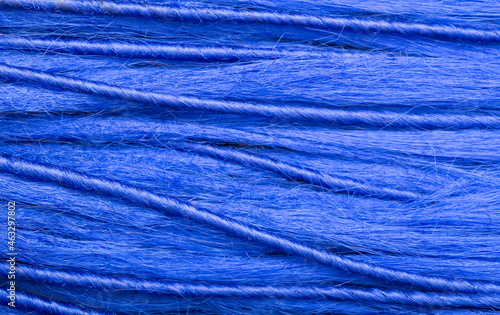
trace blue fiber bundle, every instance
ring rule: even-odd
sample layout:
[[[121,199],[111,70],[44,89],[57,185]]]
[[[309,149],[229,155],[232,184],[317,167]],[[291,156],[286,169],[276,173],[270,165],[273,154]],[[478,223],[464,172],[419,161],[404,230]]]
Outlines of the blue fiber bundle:
[[[0,204],[2,248],[0,307],[2,314],[431,314],[493,314],[500,311],[500,7],[496,1],[397,1],[244,0],[240,1],[78,0],[0,0]]]

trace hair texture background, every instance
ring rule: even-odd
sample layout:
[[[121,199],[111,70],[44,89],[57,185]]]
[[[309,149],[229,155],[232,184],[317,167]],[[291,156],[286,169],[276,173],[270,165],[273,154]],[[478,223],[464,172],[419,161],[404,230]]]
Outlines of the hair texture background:
[[[2,229],[1,314],[422,314],[490,314],[500,311],[500,7],[496,1],[320,1],[316,0],[166,1],[0,0],[0,213],[7,221],[9,200],[16,202],[16,309],[8,306],[9,273],[7,225]]]

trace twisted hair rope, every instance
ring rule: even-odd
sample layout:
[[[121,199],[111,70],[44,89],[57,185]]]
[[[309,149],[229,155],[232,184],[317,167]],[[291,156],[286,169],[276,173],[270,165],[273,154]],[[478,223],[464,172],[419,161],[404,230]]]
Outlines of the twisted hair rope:
[[[39,126],[36,131],[32,129],[24,131],[21,135],[19,130],[6,128],[5,131],[0,130],[0,136],[5,141],[22,142],[55,141],[68,141],[93,143],[97,140],[111,143],[118,137],[125,141],[123,134],[127,134],[127,141],[138,143],[144,140],[144,134],[140,136],[141,141],[129,136],[131,130],[136,130],[146,126],[149,131],[153,130],[156,135],[160,134],[163,128],[170,140],[167,145],[154,137],[157,142],[166,147],[230,162],[271,172],[285,178],[307,183],[339,193],[345,193],[383,199],[406,201],[414,201],[422,198],[419,194],[407,191],[370,185],[357,180],[324,174],[318,171],[300,168],[287,163],[235,150],[222,148],[215,146],[190,143],[192,137],[187,137],[188,142],[180,142],[175,139],[181,134],[193,133],[193,129],[207,136],[210,132],[211,127],[205,126],[201,127],[190,124],[181,124],[177,123],[164,126],[155,126],[154,122],[142,120],[138,122],[129,120],[111,119],[104,121],[94,118],[89,126],[85,126],[80,122],[65,119],[64,123],[52,122],[44,127]],[[212,137],[213,140],[234,141],[235,135],[242,136],[236,141],[249,140],[254,143],[269,143],[295,146],[293,142],[282,139],[275,141],[265,136],[247,133],[231,129],[217,128],[212,134],[218,133],[218,137]],[[110,129],[124,121],[130,127],[124,128]],[[222,136],[225,134],[232,134],[233,138]],[[55,133],[53,128],[55,124],[59,125]],[[46,134],[44,130],[51,130],[51,134]],[[301,146],[301,150],[311,150]],[[73,128],[80,129],[76,133]],[[94,129],[100,130],[97,134]]]
[[[63,40],[45,39],[37,39],[17,37],[3,36],[0,39],[0,48],[7,50],[19,50],[47,52],[67,53],[85,55],[99,55],[126,58],[138,58],[159,59],[197,61],[233,61],[263,59],[276,59],[284,57],[296,57],[317,58],[326,55],[312,52],[287,51],[283,50],[237,48],[223,47],[168,45],[134,43],[130,42],[106,41]],[[327,54],[333,57],[334,53]]]
[[[382,187],[376,187],[359,182],[350,179],[330,176],[314,171],[299,168],[289,164],[265,158],[234,150],[224,149],[206,145],[186,144],[170,144],[176,148],[190,152],[194,152],[198,154],[213,157],[225,161],[229,161],[273,172],[282,176],[308,183],[337,192],[345,192],[383,199],[394,199],[404,201],[415,201],[421,198],[419,194],[411,192]]]
[[[352,18],[339,18],[305,15],[297,15],[259,11],[244,11],[223,9],[201,8],[181,8],[165,6],[123,3],[116,3],[105,1],[46,0],[42,1],[30,0],[0,0],[0,6],[16,9],[47,11],[61,11],[92,15],[113,15],[186,21],[198,23],[219,21],[236,23],[261,24],[306,27],[322,29],[344,30],[358,32],[374,32],[427,37],[448,40],[458,40],[491,43],[500,43],[500,30],[485,30],[457,27],[450,25],[432,25],[417,23],[411,23],[369,20],[363,20]]]
[[[366,111],[353,112],[349,111],[299,107],[264,105],[257,105],[249,103],[199,99],[199,98],[176,96],[168,94],[152,93],[131,88],[115,86],[91,81],[78,79],[60,75],[54,75],[39,71],[0,64],[0,77],[25,82],[33,83],[45,88],[53,87],[75,92],[79,92],[93,95],[162,106],[174,109],[185,109],[206,111],[219,113],[263,117],[272,117],[294,121],[305,121],[322,124],[359,125],[365,125],[377,127],[383,127],[390,126],[400,128],[406,127],[424,129],[433,129],[446,128],[457,129],[480,128],[500,128],[500,117],[494,116],[475,116],[431,114],[419,115]]]
[[[16,297],[15,301],[16,309],[20,309],[30,311],[35,311],[38,313],[52,315],[104,315],[104,313],[89,309],[81,309],[74,306],[50,300],[43,299],[32,295],[16,291],[15,295]],[[10,300],[8,299],[9,291],[0,288],[0,302],[6,305]],[[106,315],[112,315],[112,313],[106,312]]]
[[[336,300],[365,301],[374,303],[407,304],[426,307],[473,308],[500,308],[500,295],[458,295],[416,292],[387,291],[376,289],[363,290],[338,287],[299,286],[272,286],[193,284],[185,283],[168,283],[140,280],[142,279],[108,277],[90,273],[54,271],[48,269],[20,266],[18,270],[19,274],[34,281],[58,285],[62,284],[93,289],[114,291],[119,290],[140,292],[153,294],[184,297],[189,296],[195,297],[206,296],[229,297],[260,298],[307,299],[311,298]],[[6,266],[0,266],[0,272],[4,274],[8,273]]]
[[[216,146],[169,142],[167,146],[169,148],[196,154],[234,163],[240,165],[256,168],[273,173],[285,178],[310,184],[329,190],[336,193],[344,193],[369,197],[385,200],[396,200],[409,202],[419,200],[422,198],[420,194],[407,191],[383,187],[379,187],[361,182],[359,180],[328,175],[315,170],[310,170],[297,167],[287,163],[234,150],[218,148]],[[47,139],[46,137],[35,137],[15,138],[15,142],[25,142],[32,143]],[[82,138],[65,136],[64,140],[73,139],[81,142]],[[57,139],[51,139],[51,141],[57,141]],[[161,143],[162,146],[166,144]]]
[[[279,237],[238,221],[189,204],[170,197],[166,197],[116,181],[108,180],[69,170],[12,157],[4,154],[0,154],[0,170],[21,177],[33,180],[47,182],[77,190],[90,192],[113,197],[156,209],[171,215],[181,216],[190,220],[216,228],[243,239],[255,241],[267,246],[277,249],[289,254],[299,256],[325,265],[333,268],[395,283],[439,291],[451,291],[469,293],[500,293],[500,285],[492,283],[480,283],[419,275],[391,269],[353,260]]]

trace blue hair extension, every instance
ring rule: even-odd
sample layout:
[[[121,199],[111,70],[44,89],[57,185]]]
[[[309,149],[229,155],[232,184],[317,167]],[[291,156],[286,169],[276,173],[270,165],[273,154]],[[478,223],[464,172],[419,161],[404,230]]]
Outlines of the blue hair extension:
[[[270,171],[292,179],[309,183],[337,192],[344,192],[351,194],[368,196],[385,199],[395,199],[405,201],[413,201],[418,200],[422,197],[413,192],[403,191],[381,187],[374,187],[349,179],[330,176],[313,170],[301,169],[285,163],[251,155],[240,151],[216,148],[216,147],[191,144],[184,144],[175,148],[220,159],[226,161],[230,161]]]
[[[124,58],[135,58],[158,59],[198,61],[233,61],[267,59],[276,59],[284,57],[296,57],[317,58],[322,56],[321,54],[312,52],[288,51],[282,50],[238,48],[224,47],[203,47],[175,45],[165,45],[121,42],[113,41],[105,41],[99,42],[95,41],[42,39],[24,38],[4,36],[0,38],[0,48],[12,50],[23,50],[33,52],[43,52],[66,53],[78,55],[95,55],[110,56]]]
[[[43,299],[38,297],[20,292],[16,292],[16,308],[27,311],[34,311],[40,314],[44,314],[65,315],[69,314],[80,315],[100,315],[105,314],[94,310],[86,309],[81,309],[74,306],[65,304],[50,300]],[[0,289],[0,300],[2,304],[6,305],[10,300],[7,298],[9,294],[8,290]],[[110,314],[109,312],[106,314]]]
[[[438,130],[427,132],[425,141],[420,141],[421,131],[378,131],[379,137],[374,136],[371,131],[351,130],[322,130],[322,137],[303,127],[269,128],[260,131],[244,131],[250,128],[237,129],[203,124],[197,124],[174,121],[163,121],[145,118],[135,119],[120,117],[105,117],[95,116],[75,118],[67,117],[63,120],[57,119],[25,119],[21,121],[5,117],[0,122],[5,127],[0,132],[0,136],[4,142],[71,142],[103,144],[126,142],[148,145],[171,145],[172,141],[206,143],[216,145],[226,145],[231,144],[235,147],[274,147],[283,148],[290,151],[303,152],[325,156],[341,156],[342,158],[370,160],[376,150],[379,159],[383,159],[382,151],[392,156],[397,155],[424,158],[432,161],[433,168],[437,167],[435,160],[452,160],[456,163],[477,163],[481,161],[495,162],[499,160],[500,147],[490,144],[500,141],[500,137],[495,130],[478,130],[446,131]],[[449,174],[453,167],[447,166],[446,170]],[[411,145],[404,141],[411,138]],[[354,154],[350,151],[354,148],[358,151]]]
[[[482,293],[500,293],[500,286],[493,283],[477,283],[418,275],[371,265],[366,263],[347,259],[340,256],[325,252],[278,237],[239,222],[193,206],[172,198],[160,196],[156,194],[114,181],[105,180],[68,170],[59,169],[55,167],[42,165],[2,154],[0,158],[0,168],[4,171],[22,177],[54,183],[74,189],[93,192],[124,199],[148,207],[152,207],[172,215],[181,216],[197,222],[217,228],[241,238],[247,238],[294,255],[298,255],[334,268],[357,273],[391,282],[420,287],[431,290]]]
[[[172,295],[181,297],[192,296],[244,297],[249,298],[315,299],[349,300],[360,300],[379,303],[386,303],[407,304],[428,307],[452,307],[460,308],[464,307],[490,309],[500,309],[500,297],[496,295],[474,295],[470,296],[464,295],[452,295],[433,293],[388,291],[377,290],[367,290],[339,288],[315,287],[310,286],[294,287],[250,286],[240,285],[236,286],[206,285],[182,283],[166,283],[146,281],[138,279],[126,278],[114,278],[91,274],[86,274],[74,272],[60,272],[40,268],[22,267],[19,271],[22,276],[34,281],[66,286],[77,286],[95,289],[115,291],[129,291],[144,292],[155,295]],[[8,270],[4,267],[1,272],[6,275]]]
[[[485,273],[485,261],[493,261],[494,236],[483,234],[458,241],[449,237],[459,227],[470,232],[479,229],[483,231],[493,230],[500,218],[490,214],[488,224],[480,223],[497,202],[491,193],[484,194],[484,187],[491,185],[487,177],[478,183],[476,198],[481,197],[481,202],[474,201],[474,194],[461,197],[463,188],[458,186],[453,198],[434,197],[432,206],[415,204],[409,209],[405,204],[343,195],[326,194],[271,176],[233,165],[176,151],[134,147],[127,148],[107,143],[92,147],[81,146],[76,150],[67,143],[62,152],[59,144],[44,144],[40,143],[3,146],[2,150],[25,157],[44,156],[38,161],[68,166],[77,165],[78,170],[84,172],[92,171],[98,176],[106,176],[113,172],[113,179],[123,179],[159,193],[193,201],[199,207],[213,209],[220,213],[263,228],[275,234],[330,251],[346,254],[358,252],[370,253],[372,262],[388,264],[392,261],[386,256],[378,257],[377,253],[389,253],[395,257],[390,266],[401,268],[399,261],[404,260],[404,270],[454,278],[456,273],[468,274],[467,279],[495,281],[495,273]],[[49,225],[51,231],[57,235],[86,240],[107,240],[106,224],[116,226],[114,239],[123,234],[123,243],[130,247],[142,239],[150,239],[153,228],[156,246],[169,247],[168,238],[193,240],[186,242],[185,247],[192,249],[194,240],[201,245],[212,242],[221,244],[226,242],[223,233],[218,239],[210,229],[195,237],[192,233],[179,232],[182,236],[170,236],[177,228],[153,211],[140,211],[121,206],[103,205],[102,197],[92,201],[89,195],[70,194],[67,190],[16,180],[15,185],[20,190],[4,189],[5,196],[23,203],[43,205],[44,211],[20,208],[19,215],[31,231],[45,230]],[[422,179],[422,174],[406,179],[411,183],[425,180],[432,184],[431,189],[441,189],[443,180],[436,176]],[[26,244],[25,260],[32,256],[31,264],[41,263],[39,256],[45,251]],[[214,192],[228,199],[223,207],[206,197]],[[246,257],[246,253],[231,247],[222,251],[225,255]],[[459,263],[456,259],[463,256],[476,258],[476,262]],[[431,235],[426,231],[437,224],[443,227]],[[5,174],[1,179],[5,186],[14,180]],[[44,247],[55,255],[65,255],[53,247]],[[113,258],[112,252],[118,249],[107,249],[108,265]],[[323,281],[332,281],[341,275],[337,273],[334,277],[331,273]],[[204,246],[194,251],[207,253],[213,250]],[[333,163],[336,171],[342,170],[344,163]],[[365,179],[371,182],[374,177],[385,175],[378,172]],[[70,156],[78,156],[89,162],[81,163]],[[267,195],[271,192],[280,198],[268,200]],[[431,259],[426,263],[415,263],[423,257]],[[153,253],[149,252],[141,256],[148,261]],[[242,185],[234,181],[238,177],[248,184]],[[456,208],[462,209],[460,218],[456,218]],[[159,273],[158,269],[148,269],[148,274]],[[361,174],[363,163],[350,164],[358,167]],[[97,219],[91,209],[100,209]],[[442,174],[453,175],[452,170],[446,169]],[[368,169],[375,171],[374,164],[367,164]],[[60,261],[73,260],[71,254]],[[165,189],[158,190],[158,183],[163,183]],[[109,151],[102,152],[100,145],[106,146]],[[137,238],[126,237],[130,235],[145,234]],[[472,187],[466,182],[465,186],[470,193]],[[113,272],[110,265],[103,273]],[[127,267],[121,261],[118,270]],[[166,253],[162,252],[157,258],[165,257]],[[265,182],[266,192],[260,191]],[[170,273],[169,269],[162,268],[162,272]],[[86,218],[75,221],[74,216]],[[294,192],[293,196],[288,193],[290,187]],[[68,244],[65,248],[80,247]],[[464,175],[459,173],[457,178],[461,180]],[[131,165],[141,165],[140,172],[136,167]],[[246,279],[251,277],[247,268]],[[247,243],[246,250],[254,246]],[[136,230],[143,225],[146,230]],[[93,270],[92,266],[80,267]],[[253,270],[258,262],[252,262]],[[33,242],[38,235],[32,234]],[[480,242],[482,247],[473,247]],[[342,277],[337,282],[347,281]],[[420,187],[421,183],[409,187]],[[190,276],[186,275],[175,282]]]
[[[494,0],[341,0],[191,0],[0,0],[0,216],[7,221],[0,233],[1,314],[119,314],[142,315],[193,314],[243,315],[254,314],[381,314],[414,315],[487,314],[500,311],[500,35],[500,5]]]
[[[175,7],[126,3],[116,3],[105,1],[76,1],[66,0],[62,2],[54,1],[47,1],[39,2],[31,0],[12,1],[8,0],[1,0],[0,5],[8,8],[51,11],[62,11],[92,15],[100,14],[163,19],[193,22],[205,22],[220,21],[238,23],[263,23],[276,25],[297,26],[324,29],[344,30],[362,32],[371,32],[394,33],[409,36],[423,36],[449,40],[460,40],[490,43],[500,43],[500,32],[496,30],[484,30],[468,29],[446,25],[430,25],[411,23],[365,20],[350,18],[337,18],[317,16],[283,14],[267,12],[227,10],[207,8],[203,9],[179,8]]]
[[[315,123],[349,125],[364,125],[378,127],[407,127],[425,129],[448,128],[458,129],[477,128],[500,128],[500,118],[492,115],[479,116],[428,114],[423,115],[401,114],[386,112],[364,111],[349,111],[302,107],[293,107],[266,105],[257,105],[249,103],[221,101],[217,100],[206,100],[190,97],[185,97],[148,92],[135,89],[116,86],[58,75],[54,75],[43,72],[0,64],[0,77],[27,82],[34,83],[43,87],[49,87],[111,98],[114,98],[169,107],[175,109],[186,109],[207,111],[219,113],[278,118],[296,121],[306,121]]]
[[[60,54],[55,56],[38,54],[34,56],[22,53],[0,52],[1,62],[39,69],[52,73],[62,72],[66,75],[151,91],[159,93],[210,99],[221,99],[281,106],[309,107],[353,110],[386,111],[403,117],[408,114],[496,115],[500,93],[492,83],[499,79],[500,67],[494,58],[479,58],[465,61],[449,57],[435,58],[407,57],[384,54],[364,54],[348,55],[340,54],[333,60],[324,59],[312,60],[282,58],[278,60],[236,64],[222,67],[210,64],[196,67],[159,62],[135,60],[129,63],[111,58],[83,58],[76,64],[71,56]],[[45,112],[106,113],[126,110],[135,113],[141,108],[154,111],[144,103],[135,105],[116,99],[104,101],[94,97],[38,89],[28,86],[1,84],[0,91],[2,97],[0,112]],[[214,118],[220,124],[227,120],[222,114]],[[167,109],[156,109],[156,115],[165,113]],[[9,92],[16,89],[16,98]],[[487,64],[488,71],[480,70]],[[304,83],[309,87],[306,91],[303,87]],[[273,97],[276,92],[280,98]],[[388,75],[392,79],[383,79]],[[455,69],[460,69],[460,76]]]
[[[384,199],[394,199],[404,201],[414,201],[422,198],[418,193],[368,185],[355,180],[323,174],[316,170],[301,169],[295,166],[268,158],[261,157],[240,151],[192,143],[185,143],[169,142],[169,148],[189,152],[264,170],[272,172],[286,178],[304,182],[337,192],[343,192],[354,195],[361,195]],[[62,127],[64,131],[58,135],[53,134],[47,135],[36,135],[37,131],[17,130],[4,133],[5,140],[10,139],[14,141],[39,141],[50,140],[54,141],[63,139],[67,141],[77,141],[82,142],[86,139],[92,139],[96,140],[98,136],[92,132],[88,135],[81,131],[71,135],[72,128],[83,127],[78,120],[73,126],[65,123]],[[252,143],[259,139],[261,144],[266,143],[266,137],[239,132],[235,130],[227,130],[219,129],[212,133],[217,135],[216,141],[228,141],[228,138],[220,138],[225,133],[232,133],[233,138],[238,134],[248,139]],[[193,132],[196,126],[175,124],[169,133],[176,138],[181,136],[180,132]],[[85,129],[106,128],[112,127],[107,125],[112,121],[105,122],[103,127],[98,127],[99,121],[92,121],[92,128],[84,127]],[[133,142],[132,138],[120,136],[122,141]],[[112,143],[112,139],[104,137],[101,132],[102,141]],[[289,146],[294,147],[293,142],[277,141]],[[160,125],[155,130],[156,137],[160,135]],[[131,126],[134,122],[126,121],[124,125]],[[148,129],[154,126],[155,122],[149,122]],[[119,124],[120,120],[114,120],[115,124]],[[141,123],[135,126],[140,127],[145,124]],[[205,133],[211,129],[206,127]],[[22,133],[26,133],[26,137],[22,137]],[[143,140],[145,136],[140,136]]]

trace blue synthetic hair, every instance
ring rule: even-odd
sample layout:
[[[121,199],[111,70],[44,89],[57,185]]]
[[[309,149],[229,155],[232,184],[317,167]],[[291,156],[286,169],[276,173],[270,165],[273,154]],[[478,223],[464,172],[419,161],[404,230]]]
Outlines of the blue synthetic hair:
[[[92,177],[87,175],[53,167],[37,164],[3,155],[0,159],[0,167],[3,171],[39,181],[54,183],[75,189],[93,192],[126,200],[144,206],[148,206],[165,212],[170,215],[181,216],[199,223],[211,226],[241,238],[254,240],[265,245],[293,255],[301,256],[310,260],[318,262],[331,267],[372,277],[403,284],[420,287],[431,290],[465,292],[500,293],[500,285],[481,283],[469,283],[465,281],[460,281],[417,275],[376,266],[348,259],[311,248],[295,242],[280,238],[266,232],[244,224],[230,218],[223,217],[204,209],[199,209],[194,206],[169,197],[162,197],[153,193],[114,181]]]
[[[50,74],[23,68],[19,68],[0,64],[0,77],[45,86],[111,98],[115,98],[156,105],[174,109],[182,109],[208,111],[217,113],[286,119],[295,122],[307,122],[342,125],[358,125],[362,126],[431,129],[446,128],[460,129],[475,128],[500,128],[500,118],[493,115],[481,116],[457,115],[427,114],[419,115],[369,111],[351,111],[296,107],[261,105],[249,103],[214,100],[209,100],[148,92],[134,89]]]
[[[39,2],[31,0],[15,1],[5,0],[0,3],[3,6],[11,8],[21,8],[35,10],[64,11],[89,15],[114,15],[147,18],[154,18],[192,22],[209,22],[218,21],[240,23],[258,23],[291,26],[297,26],[324,29],[336,29],[360,32],[372,32],[393,33],[412,36],[423,36],[454,40],[465,40],[496,43],[500,42],[500,32],[493,30],[478,30],[471,28],[462,28],[449,25],[430,25],[413,23],[393,22],[368,20],[362,20],[351,18],[339,18],[305,15],[296,15],[254,11],[229,10],[209,8],[205,9],[193,8],[182,8],[167,6],[119,3],[104,1],[76,1],[66,0],[62,2],[50,1],[43,1]]]
[[[458,308],[467,307],[487,309],[500,306],[500,295],[478,295],[474,296],[456,295],[446,295],[433,293],[386,291],[376,289],[370,290],[318,287],[307,286],[297,287],[247,286],[243,285],[235,286],[209,285],[182,283],[168,283],[145,281],[129,278],[114,278],[91,274],[60,272],[37,268],[25,267],[19,271],[25,277],[33,281],[56,284],[61,284],[67,286],[87,287],[97,289],[144,292],[154,293],[156,295],[177,296],[181,297],[192,296],[239,297],[251,298],[308,299],[345,300],[364,300],[379,303],[393,303],[435,307],[454,307]],[[6,267],[1,273],[7,276],[8,272]]]
[[[22,293],[17,293],[16,296],[17,302],[18,304],[16,308],[10,307],[10,310],[2,310],[10,313],[12,309],[16,310],[18,309],[27,312],[34,312],[46,314],[51,314],[62,315],[69,314],[82,315],[86,314],[95,315],[100,315],[104,313],[89,309],[80,309],[71,305],[67,305],[57,302],[49,300],[38,298],[38,297]],[[2,289],[1,299],[3,305],[5,305],[10,301],[7,299],[8,291]]]
[[[3,229],[0,274],[3,278],[0,310],[2,314],[352,314],[487,314],[500,311],[500,211],[500,58],[500,6],[493,1],[395,1],[243,0],[187,1],[0,0],[2,27],[0,43],[0,213],[8,223]]]
[[[240,48],[224,47],[169,45],[155,45],[139,43],[132,43],[113,41],[103,41],[59,40],[37,39],[9,37],[5,36],[0,39],[0,45],[4,49],[46,52],[50,51],[56,53],[66,53],[78,55],[99,55],[126,58],[155,59],[162,59],[188,61],[238,61],[268,59],[276,59],[284,57],[298,57],[317,58],[322,56],[320,53],[312,52],[291,51],[270,49],[244,49]],[[333,53],[330,57],[334,57]]]

